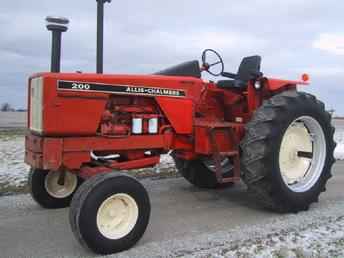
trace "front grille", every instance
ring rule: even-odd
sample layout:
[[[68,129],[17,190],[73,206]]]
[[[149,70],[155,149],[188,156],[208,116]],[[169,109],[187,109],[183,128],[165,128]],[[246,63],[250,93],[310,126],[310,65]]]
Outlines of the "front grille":
[[[34,131],[41,132],[42,132],[42,119],[43,91],[43,79],[42,77],[38,77],[31,80],[30,91],[30,97],[31,95],[30,104],[30,129]]]

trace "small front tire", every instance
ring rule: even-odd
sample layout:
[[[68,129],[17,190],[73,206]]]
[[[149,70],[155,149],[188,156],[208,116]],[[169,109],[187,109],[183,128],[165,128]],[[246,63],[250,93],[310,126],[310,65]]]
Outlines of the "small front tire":
[[[92,177],[85,182],[76,193],[72,200],[69,218],[72,230],[75,236],[82,245],[96,253],[101,254],[109,254],[127,250],[137,243],[144,233],[148,224],[150,215],[150,202],[148,194],[142,184],[132,177],[126,175],[115,173],[109,174],[100,174]]]

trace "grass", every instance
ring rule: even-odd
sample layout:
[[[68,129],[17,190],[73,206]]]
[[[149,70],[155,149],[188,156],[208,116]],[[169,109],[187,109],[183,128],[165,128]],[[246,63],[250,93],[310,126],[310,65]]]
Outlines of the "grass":
[[[0,140],[7,140],[12,139],[18,137],[23,137],[25,135],[26,131],[26,129],[24,128],[5,128],[7,129],[0,128]]]

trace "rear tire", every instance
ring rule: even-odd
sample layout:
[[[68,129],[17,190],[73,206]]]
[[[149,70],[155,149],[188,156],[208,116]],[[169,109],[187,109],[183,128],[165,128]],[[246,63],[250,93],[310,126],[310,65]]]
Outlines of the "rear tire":
[[[213,189],[225,187],[230,187],[235,184],[230,182],[229,183],[219,184],[217,181],[215,172],[210,169],[206,166],[204,161],[199,159],[195,160],[184,160],[177,157],[173,154],[173,158],[175,162],[176,167],[179,173],[190,183],[195,186],[200,188]],[[224,177],[228,177],[232,171],[225,171]]]
[[[132,177],[126,175],[115,173],[109,174],[99,174],[88,179],[78,190],[72,200],[69,216],[72,230],[75,236],[83,246],[99,254],[110,254],[126,250],[136,244],[144,233],[148,224],[150,215],[150,203],[148,193],[139,181]]]
[[[49,171],[37,169],[31,169],[29,175],[29,181],[30,192],[32,197],[38,204],[44,208],[51,209],[65,208],[69,206],[72,198],[78,187],[79,187],[83,180],[75,174],[70,173],[66,171],[65,185],[61,186],[57,184],[57,181],[59,176],[58,172]]]
[[[331,168],[334,162],[333,152],[336,144],[333,140],[334,128],[331,124],[331,116],[324,108],[324,104],[310,94],[293,91],[286,91],[273,97],[265,102],[254,114],[251,120],[246,126],[246,133],[241,143],[243,180],[247,185],[249,190],[264,207],[280,212],[295,212],[308,210],[310,204],[318,201],[319,194],[326,190],[325,186],[331,175]]]

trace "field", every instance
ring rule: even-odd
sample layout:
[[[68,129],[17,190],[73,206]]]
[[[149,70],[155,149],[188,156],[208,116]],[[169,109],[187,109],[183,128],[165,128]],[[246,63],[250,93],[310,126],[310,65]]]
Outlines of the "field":
[[[26,112],[0,112],[0,129],[20,128],[24,128],[26,126],[27,116]]]

